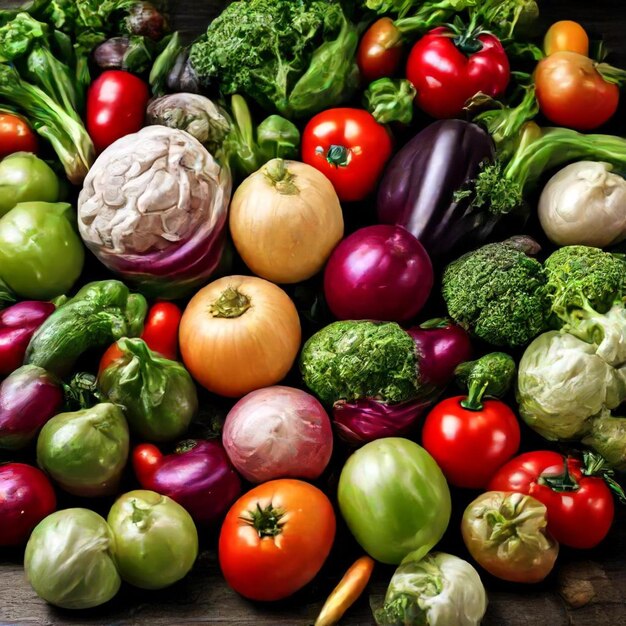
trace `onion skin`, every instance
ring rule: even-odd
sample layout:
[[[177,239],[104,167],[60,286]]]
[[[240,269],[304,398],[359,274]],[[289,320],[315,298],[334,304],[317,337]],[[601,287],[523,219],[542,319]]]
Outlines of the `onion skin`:
[[[9,374],[22,365],[27,347],[34,333],[55,310],[55,305],[49,302],[33,301],[23,301],[9,307],[0,312],[0,376]]]
[[[454,377],[454,371],[458,365],[470,359],[472,355],[472,347],[469,337],[465,331],[448,320],[435,319],[406,331],[414,339],[418,356],[419,370],[422,392],[418,398],[410,401],[398,403],[387,403],[371,398],[363,398],[351,402],[339,401],[333,407],[333,422],[340,437],[351,445],[357,446],[381,438],[406,435],[411,432],[419,418],[423,416]]]
[[[64,396],[61,384],[55,377],[38,366],[27,365],[18,369],[0,383],[0,449],[17,450],[26,447],[35,437],[42,426],[62,409],[64,401]]]
[[[324,289],[327,302],[333,314],[340,320],[363,319],[403,322],[416,316],[428,300],[434,281],[432,262],[422,244],[403,227],[392,225],[374,225],[359,230],[348,237],[335,249],[327,265],[324,278]]]
[[[185,508],[197,524],[210,524],[219,520],[227,511],[232,503],[241,495],[242,487],[240,479],[233,468],[223,447],[218,441],[198,440],[189,440],[180,443],[174,454],[162,456],[156,461],[152,475],[140,478],[141,486],[167,496]],[[141,476],[136,464],[136,475]],[[135,464],[138,458],[134,455]]]
[[[313,480],[319,477],[326,467],[332,454],[333,444],[332,428],[327,413],[319,402],[311,395],[301,390],[284,386],[274,386],[250,393],[239,401],[228,414],[223,431],[223,443],[232,462],[245,479],[254,483],[260,483],[279,478],[300,478]]]

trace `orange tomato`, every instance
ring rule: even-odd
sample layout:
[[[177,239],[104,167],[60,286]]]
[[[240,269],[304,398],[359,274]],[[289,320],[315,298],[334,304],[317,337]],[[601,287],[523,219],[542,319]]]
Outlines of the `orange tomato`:
[[[16,152],[28,152],[37,153],[38,142],[35,134],[25,119],[18,115],[7,113],[0,113],[0,159]]]
[[[589,38],[586,32],[582,26],[576,22],[568,20],[555,22],[548,30],[544,39],[544,52],[548,56],[554,53],[563,51],[574,52],[586,56],[589,54]]]
[[[329,554],[334,540],[336,524],[333,508],[328,498],[317,488],[305,482],[291,479],[283,479],[268,482],[256,487],[237,500],[228,513],[222,526],[219,539],[219,559],[222,572],[227,582],[235,591],[252,600],[275,601],[288,597],[312,580],[321,568]]]
[[[209,391],[228,397],[240,397],[251,391],[278,383],[284,378],[291,368],[299,351],[301,338],[301,327],[296,307],[284,291],[277,286],[261,278],[244,276],[231,276],[219,279],[199,291],[188,304],[181,321],[179,333],[180,351],[185,365],[193,377]]]
[[[541,60],[537,66],[535,76],[536,95],[541,111],[552,123],[580,130],[589,130],[594,129],[608,121],[616,112],[619,102],[619,86],[605,80],[598,70],[597,65],[593,60],[578,53],[564,51],[555,53]]]

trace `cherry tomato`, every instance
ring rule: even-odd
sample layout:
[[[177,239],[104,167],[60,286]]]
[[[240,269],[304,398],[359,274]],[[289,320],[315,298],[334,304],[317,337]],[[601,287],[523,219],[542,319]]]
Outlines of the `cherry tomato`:
[[[178,330],[182,316],[182,312],[179,307],[170,302],[158,302],[152,306],[146,319],[141,337],[142,337],[151,350],[158,352],[166,358],[176,361],[178,354]]]
[[[302,142],[302,158],[304,162],[314,167],[326,175],[333,184],[340,201],[358,201],[363,199],[374,190],[386,164],[392,153],[392,140],[386,128],[377,122],[371,114],[364,110],[348,108],[337,108],[324,111],[313,117],[304,130]]]
[[[152,489],[153,485],[152,483],[155,472],[161,464],[163,459],[163,454],[157,446],[147,443],[136,445],[132,453],[132,464],[138,481],[144,489]]]
[[[47,476],[37,468],[21,463],[11,463],[0,466],[0,546],[16,546],[25,543],[28,539],[32,530],[42,519],[55,511],[56,505],[56,498],[54,490]]]
[[[416,43],[410,53],[407,64],[406,75],[417,91],[416,102],[428,114],[437,118],[447,118],[459,115],[463,110],[465,103],[479,92],[495,98],[503,94],[509,82],[510,68],[508,59],[500,40],[492,34],[484,33],[470,37],[457,36],[447,27],[439,27],[432,30]]]
[[[27,122],[20,116],[8,113],[0,113],[0,159],[10,154],[17,152],[27,152],[36,153],[38,148],[38,143],[36,135]]]
[[[607,82],[597,70],[597,64],[586,56],[573,52],[564,51],[555,53],[541,60],[537,66],[535,76],[536,95],[541,111],[552,123],[580,130],[591,130],[607,122],[616,112],[619,102],[619,87],[615,84]]]
[[[434,407],[425,420],[422,435],[422,445],[433,457],[450,483],[458,487],[479,489],[484,488],[497,470],[518,451],[520,442],[520,430],[518,421],[512,410],[500,400],[487,399],[482,401],[482,408],[475,410],[465,409],[460,403],[466,398],[459,396],[444,400]]]
[[[158,302],[152,306],[146,318],[141,336],[150,349],[171,360],[178,360],[178,330],[182,316],[182,311],[175,304],[168,302]],[[115,342],[107,350],[102,357],[99,366],[99,374],[114,361],[122,357],[122,353]]]
[[[290,479],[282,479],[268,482],[258,486],[237,500],[228,513],[223,523],[219,539],[219,560],[222,571],[227,582],[235,591],[252,600],[273,601],[288,597],[310,582],[320,570],[330,551],[334,540],[336,525],[335,515],[330,501],[319,489],[302,481]]]
[[[609,532],[614,516],[614,502],[612,493],[602,477],[596,476],[584,476],[580,460],[571,457],[566,459],[561,454],[551,451],[536,451],[520,455],[511,460],[498,470],[489,483],[488,489],[518,492],[532,496],[546,506],[547,512],[548,530],[559,543],[576,548],[592,548],[602,541]]]
[[[366,31],[361,39],[357,53],[357,62],[362,78],[368,83],[384,77],[393,76],[398,69],[402,58],[403,51],[402,47],[401,34],[394,24],[393,20],[387,17],[383,17],[372,24]]]
[[[568,20],[563,20],[555,23],[548,29],[544,39],[544,51],[547,57],[556,52],[566,51],[573,52],[586,56],[589,54],[589,38],[586,32],[582,26],[576,22]]]
[[[144,81],[128,72],[117,70],[109,70],[102,73],[92,84],[88,92],[86,121],[87,129],[93,141],[97,152],[101,152],[118,139],[129,134],[137,132],[143,126],[149,95],[148,87]]]

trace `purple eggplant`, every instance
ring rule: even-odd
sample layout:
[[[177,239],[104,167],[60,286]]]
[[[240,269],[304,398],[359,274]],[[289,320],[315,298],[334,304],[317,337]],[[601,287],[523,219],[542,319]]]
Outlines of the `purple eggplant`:
[[[312,337],[304,346],[300,361],[301,370],[306,384],[327,406],[332,407],[333,420],[339,435],[350,444],[359,445],[378,438],[405,435],[412,430],[416,422],[437,399],[445,387],[452,379],[457,366],[471,358],[471,343],[465,331],[448,320],[436,319],[406,331],[396,324],[361,321],[335,322]]]
[[[174,454],[163,455],[157,447],[151,444],[141,444],[133,451],[133,464],[136,475],[142,487],[170,497],[186,509],[197,524],[209,524],[217,522],[226,512],[241,493],[241,480],[232,465],[223,446],[218,441],[200,440],[186,440],[178,445]]]
[[[380,184],[377,201],[378,215],[381,223],[402,225],[421,242],[432,257],[440,257],[460,245],[483,243],[495,227],[500,217],[486,209],[473,207],[471,193],[457,193],[471,190],[471,182],[477,177],[483,164],[493,162],[495,155],[495,146],[489,134],[477,125],[461,120],[440,120],[426,127],[402,148],[387,167]]]
[[[12,372],[0,385],[0,448],[14,450],[25,448],[36,436],[41,427],[62,409],[64,402],[63,384],[51,374],[38,366],[26,365]]]
[[[22,365],[27,347],[34,333],[55,310],[55,305],[49,302],[31,301],[24,301],[9,307],[0,312],[0,376],[9,374]]]

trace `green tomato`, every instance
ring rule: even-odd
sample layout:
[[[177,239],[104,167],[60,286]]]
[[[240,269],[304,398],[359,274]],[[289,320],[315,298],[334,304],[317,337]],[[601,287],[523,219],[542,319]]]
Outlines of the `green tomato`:
[[[0,219],[0,276],[15,293],[26,299],[49,300],[68,292],[80,275],[84,260],[84,247],[72,223],[74,218],[71,205],[64,203],[27,202],[19,204]]]
[[[36,201],[55,203],[60,199],[60,187],[59,180],[51,168],[42,160],[33,154],[23,152],[9,155],[0,162],[0,218],[18,203]]]
[[[72,508],[56,512],[43,519],[34,529],[25,550],[24,567],[26,576],[36,593],[50,604],[69,609],[84,609],[98,606],[112,599],[119,590],[121,583],[112,552],[114,539],[111,530],[104,519],[95,512],[82,508]]]
[[[168,497],[146,490],[135,490],[121,496],[113,505],[107,519],[115,538],[115,556],[119,572],[124,580],[135,586],[146,589],[160,589],[173,584],[183,578],[191,569],[197,557],[198,551],[198,534],[192,518],[184,508]]]
[[[59,414],[48,421],[41,430],[37,443],[37,462],[64,490],[74,495],[89,497],[111,495],[116,492],[120,478],[127,461],[129,449],[129,433],[126,421],[119,407],[108,403],[102,403],[93,407],[79,411]]]
[[[429,453],[416,443],[402,438],[386,438],[371,442],[359,449],[348,459],[341,473],[338,489],[338,502],[343,517],[353,535],[368,554],[378,561],[389,564],[398,564],[412,551],[415,559],[420,559],[430,551],[442,537],[449,523],[451,511],[451,501],[449,489],[443,473]]]

